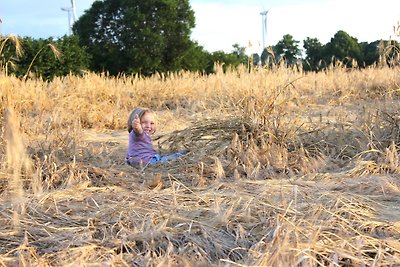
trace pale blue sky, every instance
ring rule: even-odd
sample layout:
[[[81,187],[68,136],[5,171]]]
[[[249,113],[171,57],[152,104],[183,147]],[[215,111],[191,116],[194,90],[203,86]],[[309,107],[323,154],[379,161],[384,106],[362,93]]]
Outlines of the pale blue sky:
[[[295,40],[301,41],[308,37],[318,38],[323,44],[328,42],[338,30],[343,30],[360,41],[372,42],[376,40],[394,38],[393,27],[400,19],[400,0],[276,0],[224,0],[189,0],[195,13],[196,19],[196,26],[193,30],[192,39],[195,40],[207,50],[211,52],[218,50],[231,51],[234,43],[247,47],[249,52],[260,52],[262,44],[262,19],[260,12],[264,10],[269,10],[267,17],[267,28],[266,45],[276,44],[285,34],[292,34]],[[68,33],[68,13],[60,9],[70,7],[70,0],[1,0],[0,5],[0,32],[4,35],[13,34],[37,38],[60,37]],[[78,17],[91,6],[94,0],[75,0]]]

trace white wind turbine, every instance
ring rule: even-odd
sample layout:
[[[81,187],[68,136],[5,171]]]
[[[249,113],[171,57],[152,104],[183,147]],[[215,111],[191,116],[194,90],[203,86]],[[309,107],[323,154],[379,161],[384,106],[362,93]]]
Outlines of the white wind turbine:
[[[76,13],[75,0],[71,0],[71,7],[72,9],[73,23],[77,22],[76,21]]]
[[[68,19],[69,35],[73,34],[72,33],[72,27],[76,20],[76,14],[75,1],[73,0],[71,0],[71,7],[61,8],[62,11],[64,11],[68,12]]]
[[[259,13],[262,17],[262,50],[263,52],[266,47],[266,43],[267,31],[267,15],[269,10],[265,10]]]

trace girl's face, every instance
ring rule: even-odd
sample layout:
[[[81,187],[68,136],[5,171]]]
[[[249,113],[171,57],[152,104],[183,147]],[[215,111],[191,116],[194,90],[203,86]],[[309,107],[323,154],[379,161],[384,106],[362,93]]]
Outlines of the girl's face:
[[[155,123],[153,114],[150,112],[145,112],[141,118],[141,124],[143,131],[149,134],[149,135],[154,133],[155,131]]]

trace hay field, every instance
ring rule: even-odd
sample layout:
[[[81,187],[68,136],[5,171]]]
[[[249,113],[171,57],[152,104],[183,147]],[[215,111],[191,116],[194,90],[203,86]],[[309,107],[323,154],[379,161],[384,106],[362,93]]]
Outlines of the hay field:
[[[399,156],[400,134],[400,69],[383,67],[353,70],[337,67],[318,73],[305,73],[300,70],[283,67],[248,71],[241,69],[224,73],[219,66],[216,74],[208,76],[187,72],[143,78],[131,76],[111,77],[89,73],[82,77],[70,76],[47,82],[36,79],[20,80],[0,73],[1,122],[0,157],[0,266],[400,266],[400,161]],[[163,165],[141,169],[131,168],[124,163],[128,135],[125,124],[131,110],[138,105],[153,108],[158,115],[159,127],[153,142],[163,154],[184,148],[190,152],[186,156]]]

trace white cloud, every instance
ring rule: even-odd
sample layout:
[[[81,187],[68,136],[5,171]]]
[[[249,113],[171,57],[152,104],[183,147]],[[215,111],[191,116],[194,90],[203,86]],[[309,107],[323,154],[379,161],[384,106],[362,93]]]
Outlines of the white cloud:
[[[196,26],[192,34],[192,38],[197,41],[209,51],[224,50],[228,52],[232,50],[232,45],[238,43],[242,46],[247,46],[249,41],[253,40],[258,32],[258,28],[261,27],[261,17],[258,10],[253,6],[240,5],[216,3],[195,3],[191,5],[195,12],[196,20]]]
[[[343,30],[360,41],[370,42],[393,37],[393,27],[400,18],[400,1],[396,0],[365,1],[360,0],[326,0],[322,1],[314,1],[310,3],[299,3],[283,6],[269,7],[267,18],[267,36],[266,41],[267,45],[274,45],[286,34],[291,34],[295,40],[302,41],[307,37],[316,38],[323,44],[328,43],[337,31]],[[211,52],[218,50],[231,51],[234,43],[247,47],[250,41],[253,46],[248,52],[257,52],[261,51],[262,36],[260,8],[260,4],[253,2],[242,3],[236,2],[232,4],[227,1],[211,2],[196,1],[191,5],[195,13],[197,26],[193,31],[192,38]]]
[[[393,27],[400,18],[400,0],[394,0],[267,0],[190,0],[192,7],[195,12],[197,26],[193,30],[192,39],[196,40],[209,51],[223,50],[229,52],[233,49],[232,45],[236,43],[247,48],[250,41],[252,48],[248,51],[260,53],[262,44],[261,17],[260,13],[264,7],[268,10],[267,45],[274,45],[286,34],[291,34],[295,40],[301,41],[308,37],[317,38],[323,43],[327,43],[338,30],[343,30],[360,41],[370,42],[381,39],[389,39],[393,34]],[[70,6],[70,0],[42,0],[38,1],[24,0],[0,0],[0,18],[4,21],[0,25],[0,32],[6,35],[11,33],[37,38],[58,37],[68,33],[68,14],[60,8]],[[77,16],[81,16],[92,4],[94,0],[75,0]]]

